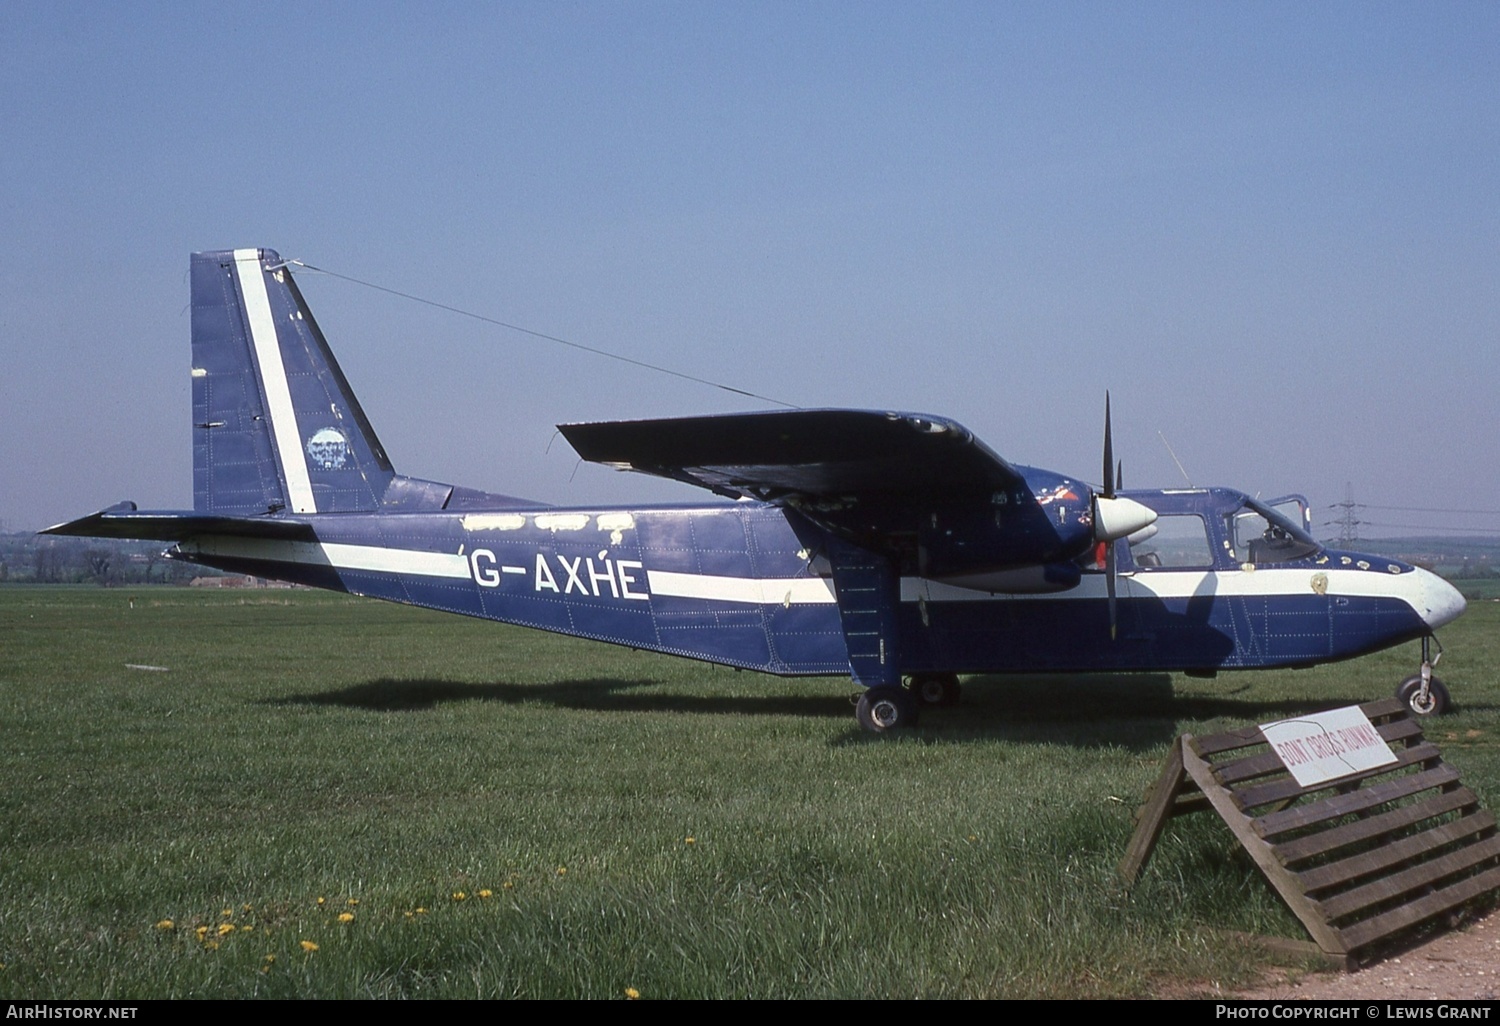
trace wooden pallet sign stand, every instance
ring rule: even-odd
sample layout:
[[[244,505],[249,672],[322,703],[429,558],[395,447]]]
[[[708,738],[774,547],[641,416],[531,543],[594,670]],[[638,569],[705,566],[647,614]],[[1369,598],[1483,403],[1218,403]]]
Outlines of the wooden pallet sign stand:
[[[1324,955],[1352,970],[1362,953],[1500,888],[1500,840],[1494,814],[1480,808],[1476,795],[1462,783],[1401,702],[1393,698],[1357,707],[1390,749],[1377,755],[1391,763],[1304,786],[1295,779],[1278,749],[1295,765],[1298,755],[1281,744],[1273,748],[1258,725],[1204,737],[1181,735],[1173,744],[1161,774],[1138,813],[1138,825],[1119,870],[1128,885],[1137,880],[1170,818],[1210,808],[1217,812],[1303,925]],[[1320,747],[1333,750],[1333,736],[1325,733]]]

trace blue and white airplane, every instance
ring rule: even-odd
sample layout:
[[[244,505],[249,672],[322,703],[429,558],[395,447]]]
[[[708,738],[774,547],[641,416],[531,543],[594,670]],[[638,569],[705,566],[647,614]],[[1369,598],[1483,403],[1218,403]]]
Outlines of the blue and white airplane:
[[[698,485],[735,502],[625,509],[563,507],[404,476],[394,470],[283,260],[270,249],[195,253],[191,263],[194,510],[145,512],[126,502],[44,533],[170,541],[175,559],[785,676],[849,675],[864,688],[855,709],[861,725],[876,732],[915,723],[922,707],[956,702],[959,674],[1228,670],[1311,666],[1422,639],[1423,667],[1398,692],[1418,712],[1440,711],[1448,696],[1431,674],[1431,633],[1464,611],[1461,594],[1430,572],[1391,558],[1325,549],[1308,534],[1305,503],[1292,496],[1293,517],[1228,488],[1119,491],[1113,484],[1107,405],[1103,488],[1052,472],[1010,464],[952,420],[909,413],[809,410],[560,426],[565,437],[586,460]]]

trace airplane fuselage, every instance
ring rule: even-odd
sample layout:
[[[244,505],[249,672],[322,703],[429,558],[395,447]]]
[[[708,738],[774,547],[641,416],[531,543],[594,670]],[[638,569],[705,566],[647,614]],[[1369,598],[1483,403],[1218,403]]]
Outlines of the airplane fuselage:
[[[782,675],[837,675],[851,672],[846,637],[825,552],[832,539],[804,517],[777,505],[744,502],[619,510],[547,507],[375,514],[325,514],[304,518],[316,540],[199,536],[179,542],[173,554],[194,563]],[[1305,665],[1347,658],[1423,636],[1455,614],[1449,586],[1424,570],[1387,558],[1319,549],[1286,561],[1252,564],[1213,533],[1245,502],[1240,493],[1217,489],[1174,492],[1133,491],[1128,496],[1165,514],[1189,506],[1203,527],[1210,565],[1141,566],[1123,549],[1117,633],[1110,638],[1103,572],[1084,566],[1072,588],[1021,593],[960,586],[907,573],[900,577],[899,672],[1001,673],[1236,669]]]

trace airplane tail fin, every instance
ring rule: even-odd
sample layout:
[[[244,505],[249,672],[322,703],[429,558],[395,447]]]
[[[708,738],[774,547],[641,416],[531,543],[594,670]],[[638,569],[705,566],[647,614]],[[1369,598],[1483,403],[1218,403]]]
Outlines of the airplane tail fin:
[[[290,274],[277,253],[267,248],[195,253],[191,262],[194,507],[196,513],[241,516],[285,511],[298,514],[370,511],[386,506],[442,504],[448,496],[428,494],[446,487],[398,477]]]

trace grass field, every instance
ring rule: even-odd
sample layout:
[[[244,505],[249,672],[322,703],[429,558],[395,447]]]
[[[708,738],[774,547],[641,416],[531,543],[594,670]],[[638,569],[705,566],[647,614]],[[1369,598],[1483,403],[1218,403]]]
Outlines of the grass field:
[[[1206,815],[1174,823],[1139,887],[1127,894],[1114,879],[1137,804],[1175,734],[1382,697],[1417,666],[1416,646],[1318,670],[1222,676],[1214,682],[1163,675],[1111,678],[969,679],[961,708],[927,713],[918,732],[867,737],[854,726],[848,680],[784,681],[320,592],[0,587],[0,822],[0,996],[11,997],[682,997],[1126,997],[1251,979],[1259,957],[1220,930],[1304,936],[1219,823]],[[1460,709],[1427,729],[1488,805],[1500,798],[1500,605],[1482,601],[1444,632],[1444,676]]]

